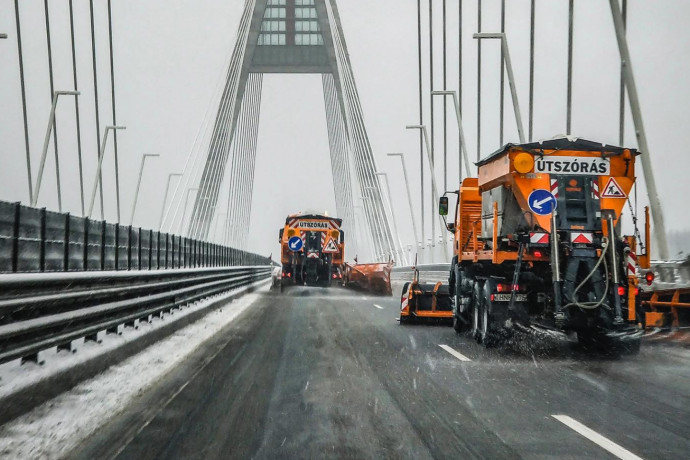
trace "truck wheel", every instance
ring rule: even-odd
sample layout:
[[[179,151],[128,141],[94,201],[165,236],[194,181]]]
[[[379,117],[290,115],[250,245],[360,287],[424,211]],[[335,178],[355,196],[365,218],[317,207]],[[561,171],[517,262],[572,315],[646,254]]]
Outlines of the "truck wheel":
[[[482,287],[482,283],[477,280],[473,286],[471,310],[472,308],[472,327],[471,334],[473,338],[478,342],[476,343],[481,343],[480,331],[481,325],[481,306],[483,302]]]
[[[407,297],[408,295],[409,288],[410,282],[406,282],[403,287],[401,294],[401,303],[400,310],[402,314],[402,306],[403,298]],[[401,325],[404,324],[409,324],[411,321],[412,317],[411,315],[405,316],[404,317],[401,313],[399,317],[399,322]]]
[[[481,341],[485,348],[492,348],[496,343],[495,330],[494,332],[495,327],[491,311],[490,289],[485,289],[483,300],[481,304],[481,315],[479,336]],[[488,288],[488,283],[484,285]]]
[[[458,317],[457,314],[454,314],[453,319],[453,327],[456,333],[461,333],[466,329],[466,325],[463,321],[463,320]]]
[[[463,298],[459,293],[460,291],[460,286],[462,282],[462,275],[460,274],[453,277],[454,287],[452,291],[449,284],[449,291],[453,294],[455,302],[453,310],[454,311],[453,320],[453,328],[458,333],[465,331],[470,323],[470,318],[468,314],[466,306],[462,304]],[[457,272],[456,267],[452,271]]]

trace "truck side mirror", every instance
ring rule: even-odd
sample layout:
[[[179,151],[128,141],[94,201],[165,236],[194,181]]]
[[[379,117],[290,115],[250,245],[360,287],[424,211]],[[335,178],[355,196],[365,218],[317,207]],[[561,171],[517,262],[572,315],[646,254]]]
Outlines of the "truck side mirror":
[[[448,214],[448,197],[444,196],[439,199],[439,215],[443,216],[447,216]]]
[[[284,228],[281,228],[279,231],[279,241],[282,241],[284,232]]]

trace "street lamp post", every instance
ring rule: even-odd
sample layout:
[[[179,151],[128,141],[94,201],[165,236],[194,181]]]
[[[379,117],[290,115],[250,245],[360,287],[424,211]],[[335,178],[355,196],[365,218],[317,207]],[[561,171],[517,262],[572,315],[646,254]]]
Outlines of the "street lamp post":
[[[189,197],[191,192],[194,191],[198,192],[200,188],[189,188],[187,191],[185,200],[184,205],[182,217],[180,223],[178,230],[178,234],[181,235],[182,230],[184,223],[184,222],[186,215],[186,210],[188,205]]]
[[[136,207],[140,190],[145,162],[146,158],[160,157],[160,154],[143,154],[142,157],[138,180],[135,192],[135,195],[131,213],[130,221],[130,225],[133,225],[133,221]]]
[[[435,168],[433,160],[432,149],[429,139],[427,128],[425,125],[408,125],[406,129],[418,129],[422,131],[425,141],[428,159],[431,172],[432,190],[432,195],[434,202],[433,210],[438,206],[439,198],[437,185],[435,175]],[[447,262],[448,256],[446,239],[444,239],[444,257]],[[437,214],[440,224],[440,229],[446,229],[441,216]],[[434,241],[433,236],[435,232],[435,220],[432,218],[432,236],[431,241]]]
[[[76,97],[80,95],[80,91],[55,91],[53,95],[53,99],[47,128],[40,162],[36,186],[31,201],[32,208],[36,206],[40,190],[47,154],[51,134],[54,123],[56,107],[60,96],[65,95],[70,95]],[[60,184],[59,179],[57,183],[58,189],[58,195],[61,195]]]
[[[182,173],[170,173],[168,176],[167,183],[165,191],[163,203],[161,208],[161,212],[159,224],[159,233],[162,229],[162,225],[166,207],[167,199],[169,192],[170,185],[172,177],[175,176],[182,177]]]
[[[376,175],[384,178],[388,195],[388,202],[391,215],[393,222],[394,230],[397,237],[398,243],[398,256],[401,260],[405,258],[403,247],[398,230],[396,217],[392,200],[392,196],[389,184],[387,173],[377,172]],[[407,263],[407,261],[404,262]]]
[[[458,96],[456,91],[447,91],[432,91],[432,96],[452,96],[454,101],[460,137],[460,146],[462,151],[461,153],[463,157],[465,165],[466,177],[471,175],[467,149],[460,107]],[[460,183],[462,180],[462,174],[460,174]]]
[[[515,84],[513,70],[505,33],[476,33],[472,37],[479,40],[484,39],[500,39],[501,41],[502,52],[504,59],[509,82],[514,110],[519,137],[521,143],[525,143],[525,139],[522,120],[518,100]]]
[[[219,223],[222,223],[224,219],[222,221],[221,217],[223,217],[227,216],[227,212],[219,213],[217,217],[216,225],[215,225],[212,238],[212,241],[217,241],[217,234]]]
[[[367,208],[366,203],[368,199],[371,205],[371,198],[367,196],[359,196],[362,201],[362,209],[364,217],[365,222],[366,220],[366,214],[367,216],[366,210]],[[379,261],[378,260],[378,258],[382,256],[381,255],[375,253],[376,249],[376,246],[374,238],[371,232],[369,232],[370,238],[371,236],[371,242],[370,240],[372,254],[374,255],[375,260]]]
[[[107,141],[108,135],[111,130],[124,130],[127,128],[124,126],[106,126],[102,142],[100,147],[98,164],[95,178],[91,196],[89,209],[87,217],[91,218],[95,202],[95,198],[98,185],[101,178],[102,165]]]
[[[391,157],[399,156],[401,160],[403,170],[403,174],[406,186],[406,189],[408,200],[413,228],[415,241],[419,241],[418,230],[411,194],[410,188],[404,155],[401,153],[388,153],[387,155]]]
[[[618,2],[610,0],[610,4],[623,71],[623,77],[629,101],[639,148],[644,154],[640,156],[643,171],[655,228],[655,236],[660,260],[667,260],[669,256],[668,243],[666,237],[666,228],[660,200],[657,190],[646,133],[643,121],[642,113],[633,71],[631,58],[626,37],[625,25]]]

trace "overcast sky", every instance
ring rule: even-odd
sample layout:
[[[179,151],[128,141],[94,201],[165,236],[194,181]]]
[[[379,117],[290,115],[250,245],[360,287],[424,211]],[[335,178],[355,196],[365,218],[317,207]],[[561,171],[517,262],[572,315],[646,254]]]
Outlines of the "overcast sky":
[[[148,164],[134,225],[157,229],[167,173],[181,171],[197,136],[204,139],[203,120],[217,109],[217,84],[226,69],[244,3],[239,0],[113,0],[117,119],[128,128],[118,136],[121,165],[122,221],[128,223],[142,153],[158,153],[163,157]],[[412,0],[340,0],[339,5],[367,127],[379,169],[389,173],[403,241],[408,244],[413,239],[399,161],[385,157],[387,152],[405,152],[416,198],[418,194],[419,166],[417,137],[404,126],[418,121],[416,3]],[[335,212],[321,82],[319,75],[267,75],[264,84],[249,249],[265,254],[278,252],[277,233],[287,214],[307,208]],[[688,162],[687,148],[690,96],[685,83],[690,72],[690,33],[687,29],[690,5],[684,0],[657,2],[629,0],[628,37],[657,181],[669,230],[690,228],[686,204]],[[618,144],[619,58],[607,0],[577,0],[575,16],[573,135]],[[13,0],[0,0],[0,32],[10,36],[0,42],[0,200],[28,202],[28,195]],[[534,138],[547,138],[565,132],[567,0],[537,0],[537,23]],[[35,179],[50,107],[50,100],[43,0],[21,0],[21,11],[32,166]],[[74,0],[85,184],[86,192],[92,189],[97,157],[88,1]],[[529,0],[509,0],[506,27],[525,127],[527,123],[529,52]],[[73,100],[66,98],[60,102],[57,113],[64,210],[80,214],[79,187]],[[470,157],[476,158],[476,44],[470,36],[477,30],[476,1],[463,1],[463,110]],[[499,43],[483,44],[482,123],[482,157],[498,148]],[[55,86],[59,90],[73,88],[67,0],[50,0]],[[101,128],[111,123],[110,86],[105,0],[95,0]],[[447,88],[458,89],[458,0],[448,0]],[[457,182],[457,129],[450,105],[448,113],[448,188]],[[51,151],[38,205],[57,210],[54,160]],[[442,88],[441,0],[435,0],[435,87]],[[108,150],[105,161],[106,219],[115,221],[112,150]],[[483,0],[483,32],[500,30],[500,0]],[[428,2],[423,2],[425,119],[428,123]],[[436,110],[436,150],[438,180],[442,183],[442,110]],[[509,95],[506,89],[505,141],[518,141]],[[625,145],[636,147],[633,125],[628,115]],[[640,186],[640,208],[646,201],[646,191]]]

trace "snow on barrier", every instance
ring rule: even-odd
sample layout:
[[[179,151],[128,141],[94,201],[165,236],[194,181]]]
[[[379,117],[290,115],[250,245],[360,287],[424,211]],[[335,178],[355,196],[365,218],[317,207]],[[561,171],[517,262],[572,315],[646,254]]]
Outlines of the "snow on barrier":
[[[137,327],[140,321],[151,321],[152,317],[206,297],[245,286],[270,277],[272,265],[270,258],[229,247],[155,231],[110,223],[0,201],[0,364],[20,357],[23,361],[39,361],[38,352],[53,347],[70,349],[75,339],[98,340],[98,334],[104,331],[117,333],[125,326]]]
[[[20,358],[24,361],[39,361],[39,352],[56,346],[60,349],[72,349],[72,342],[79,339],[99,341],[99,333],[121,333],[123,327],[137,327],[140,321],[151,321],[154,316],[160,316],[184,305],[219,293],[249,285],[271,277],[271,265],[217,268],[118,272],[89,272],[50,274],[24,274],[0,275],[0,363]]]

